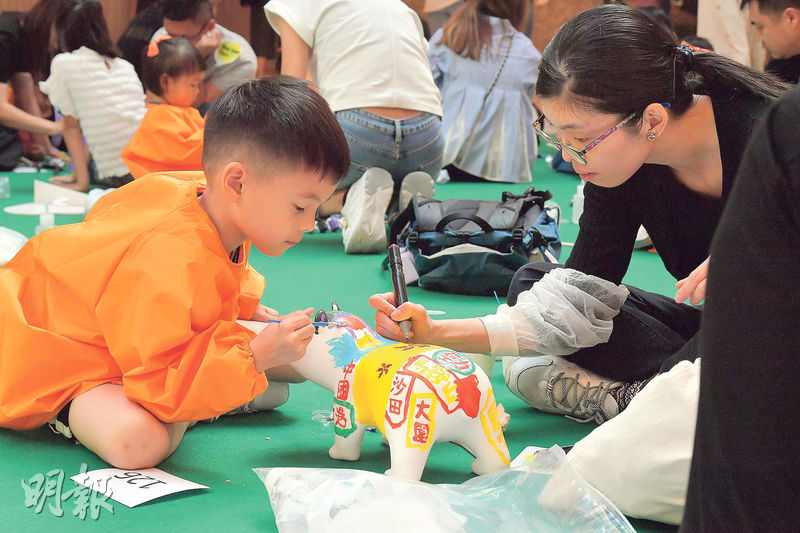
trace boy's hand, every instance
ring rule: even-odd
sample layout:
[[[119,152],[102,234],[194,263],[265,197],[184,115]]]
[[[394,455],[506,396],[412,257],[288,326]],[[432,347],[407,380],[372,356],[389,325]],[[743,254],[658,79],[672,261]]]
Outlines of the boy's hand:
[[[256,370],[261,373],[267,369],[291,363],[302,358],[305,354],[307,346],[314,335],[314,328],[311,324],[311,316],[314,311],[313,307],[300,311],[296,311],[280,317],[281,323],[270,323],[254,338],[250,342],[250,347],[253,352]]]
[[[250,320],[254,321],[265,322],[269,320],[274,320],[279,319],[279,315],[278,311],[260,304],[259,304],[253,314]]]
[[[410,319],[411,323],[410,341],[417,343],[431,343],[434,324],[424,307],[418,304],[407,302],[396,308],[394,294],[393,292],[372,295],[367,303],[376,310],[375,319],[375,331],[383,336],[396,341],[404,341],[405,337],[397,322],[401,320]]]

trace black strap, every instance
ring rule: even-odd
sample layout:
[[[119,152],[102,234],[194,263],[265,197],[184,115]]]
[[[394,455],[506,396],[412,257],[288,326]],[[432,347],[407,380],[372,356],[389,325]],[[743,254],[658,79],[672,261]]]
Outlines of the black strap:
[[[414,217],[414,212],[413,199],[411,200],[403,211],[398,212],[389,224],[389,244],[398,244],[398,238],[406,226],[411,222]]]
[[[545,203],[543,202],[550,199],[554,196],[549,190],[543,191],[536,191],[534,187],[530,187],[521,194],[515,194],[509,191],[505,191],[501,194],[503,203],[509,199],[531,199],[537,202]]]
[[[444,232],[447,224],[455,220],[468,220],[477,224],[483,232],[490,233],[494,231],[494,230],[490,224],[480,217],[474,215],[453,213],[445,216],[440,220],[435,229],[436,232]]]

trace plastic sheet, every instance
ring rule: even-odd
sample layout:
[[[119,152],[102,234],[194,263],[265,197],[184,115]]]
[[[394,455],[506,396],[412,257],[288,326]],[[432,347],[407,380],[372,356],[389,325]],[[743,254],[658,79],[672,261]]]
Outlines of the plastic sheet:
[[[528,290],[521,293],[514,306],[500,305],[496,313],[482,318],[490,334],[490,342],[493,355],[515,356],[552,355],[568,355],[579,349],[607,342],[613,329],[613,319],[619,312],[629,293],[626,287],[572,269],[560,268],[548,272]]]
[[[28,240],[23,234],[5,227],[0,227],[0,268],[13,258],[16,254]]]
[[[316,531],[351,533],[355,531],[407,532],[412,531],[460,533],[473,533],[535,531],[539,532],[568,531],[578,533],[635,532],[627,520],[611,502],[585,482],[568,463],[562,449],[556,446],[541,451],[518,467],[474,478],[460,485],[438,485],[407,481],[371,472],[351,469],[259,468],[253,469],[267,488],[279,531],[285,533]]]

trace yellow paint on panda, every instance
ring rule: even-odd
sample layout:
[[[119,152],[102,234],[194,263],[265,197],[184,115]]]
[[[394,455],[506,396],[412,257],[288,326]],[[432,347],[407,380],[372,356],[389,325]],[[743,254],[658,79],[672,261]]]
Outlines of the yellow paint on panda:
[[[412,393],[410,400],[409,420],[406,425],[406,448],[417,448],[421,451],[425,451],[431,447],[435,431],[436,421],[435,415],[438,399],[434,393]]]
[[[487,391],[484,403],[479,416],[481,421],[485,436],[505,465],[510,465],[510,457],[504,437],[497,407],[494,396],[493,389],[489,388]]]
[[[353,380],[353,399],[357,414],[357,423],[373,426],[384,432],[385,413],[392,382],[396,371],[404,365],[408,359],[420,353],[429,351],[431,347],[422,347],[410,349],[404,344],[392,344],[371,351],[360,360],[355,368]]]
[[[225,41],[220,44],[220,45],[215,52],[215,58],[218,62],[225,63],[229,63],[239,58],[241,54],[241,49],[239,44],[231,42]]]

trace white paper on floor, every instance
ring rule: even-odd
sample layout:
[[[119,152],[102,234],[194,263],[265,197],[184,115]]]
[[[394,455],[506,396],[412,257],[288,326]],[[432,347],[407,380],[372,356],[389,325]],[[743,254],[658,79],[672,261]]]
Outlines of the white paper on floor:
[[[120,503],[129,507],[134,507],[141,504],[167,495],[188,490],[205,489],[210,488],[172,475],[158,469],[126,470],[111,468],[105,468],[79,474],[70,477],[73,481]]]

